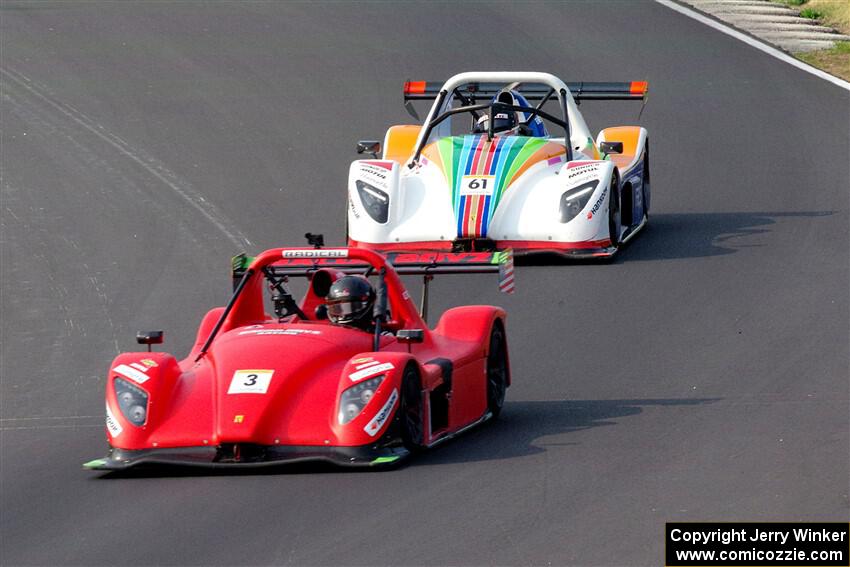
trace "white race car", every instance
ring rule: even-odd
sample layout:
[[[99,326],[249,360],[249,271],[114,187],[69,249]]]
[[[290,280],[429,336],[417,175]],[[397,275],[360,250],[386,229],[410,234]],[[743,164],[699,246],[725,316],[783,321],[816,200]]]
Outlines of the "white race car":
[[[348,245],[387,251],[485,251],[511,249],[517,254],[547,252],[572,257],[609,257],[647,224],[650,194],[648,139],[646,130],[638,125],[604,128],[594,140],[576,104],[584,100],[645,100],[647,83],[565,83],[551,74],[531,72],[471,72],[456,75],[444,83],[405,82],[404,103],[411,111],[410,100],[434,100],[423,125],[399,125],[389,128],[383,142],[359,142],[358,151],[375,157],[351,163],[348,186]]]

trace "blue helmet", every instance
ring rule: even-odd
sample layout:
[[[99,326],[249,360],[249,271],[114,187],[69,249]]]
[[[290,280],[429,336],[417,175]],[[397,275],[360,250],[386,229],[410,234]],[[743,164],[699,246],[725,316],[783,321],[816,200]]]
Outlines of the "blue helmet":
[[[498,113],[494,116],[493,133],[506,133],[538,137],[547,137],[548,133],[542,120],[539,116],[524,112],[517,111],[513,113]],[[499,102],[513,106],[517,106],[525,108],[533,108],[527,100],[518,92],[514,90],[503,90],[494,97],[492,102]],[[478,121],[475,128],[475,132],[484,132],[488,131],[489,114],[484,114]]]

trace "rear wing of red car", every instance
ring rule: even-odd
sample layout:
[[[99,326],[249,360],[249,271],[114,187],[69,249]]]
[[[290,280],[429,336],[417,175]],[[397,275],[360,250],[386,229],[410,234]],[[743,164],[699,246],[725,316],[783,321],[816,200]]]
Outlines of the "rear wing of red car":
[[[648,92],[648,82],[642,81],[630,82],[578,82],[566,83],[575,101],[590,100],[644,100]],[[438,82],[422,81],[406,81],[404,85],[404,101],[421,100],[435,100],[444,84]],[[502,83],[488,83],[481,82],[465,84],[462,89],[456,89],[469,101],[488,100],[495,96],[506,86]],[[540,85],[531,84],[518,86],[518,90],[528,101],[537,101],[547,99],[552,93],[549,87]]]
[[[509,250],[493,252],[454,252],[390,253],[385,255],[395,272],[400,275],[415,275],[430,276],[440,274],[474,274],[495,273],[499,274],[499,285],[502,292],[513,293],[515,289],[513,251]],[[308,277],[319,268],[330,268],[349,274],[368,274],[372,267],[361,260],[333,256],[334,249],[303,250],[299,255],[281,259],[268,268],[267,272],[277,277]],[[238,285],[254,258],[241,254],[232,258],[232,274],[234,289]]]

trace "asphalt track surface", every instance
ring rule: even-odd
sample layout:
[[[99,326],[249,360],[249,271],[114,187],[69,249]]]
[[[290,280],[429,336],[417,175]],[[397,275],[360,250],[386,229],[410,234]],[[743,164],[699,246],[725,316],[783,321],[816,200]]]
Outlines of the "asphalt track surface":
[[[653,2],[509,4],[3,2],[0,6],[2,114],[2,354],[0,373],[0,562],[4,565],[661,565],[664,521],[711,520],[849,520],[850,416],[848,409],[850,94]],[[478,301],[506,306],[514,379],[503,418],[388,473],[356,473],[313,467],[235,475],[166,473],[128,478],[103,477],[81,470],[80,463],[104,454],[103,392],[107,363],[120,350],[133,350],[136,329],[164,328],[168,351],[186,353],[202,313],[228,299],[228,258],[238,251],[302,243],[304,231],[324,232],[329,242],[342,241],[346,171],[357,139],[381,137],[390,124],[410,122],[400,103],[404,79],[443,79],[457,71],[474,70],[547,70],[567,80],[650,80],[651,98],[639,122],[651,131],[654,210],[650,228],[609,265],[523,266],[515,296],[501,296],[487,277],[444,278],[434,284],[433,310]],[[591,129],[638,122],[636,103],[583,104]]]

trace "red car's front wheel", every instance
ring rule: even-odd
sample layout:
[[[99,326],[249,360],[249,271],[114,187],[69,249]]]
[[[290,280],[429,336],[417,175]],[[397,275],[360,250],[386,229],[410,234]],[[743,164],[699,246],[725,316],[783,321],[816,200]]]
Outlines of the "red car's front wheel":
[[[498,417],[503,407],[506,391],[508,378],[507,359],[507,352],[504,327],[501,321],[497,319],[491,331],[489,350],[487,360],[487,399],[488,409],[494,419]]]
[[[424,430],[422,389],[419,373],[415,365],[409,364],[404,371],[401,387],[401,402],[399,407],[402,439],[406,448],[411,451],[420,450],[424,445]]]

